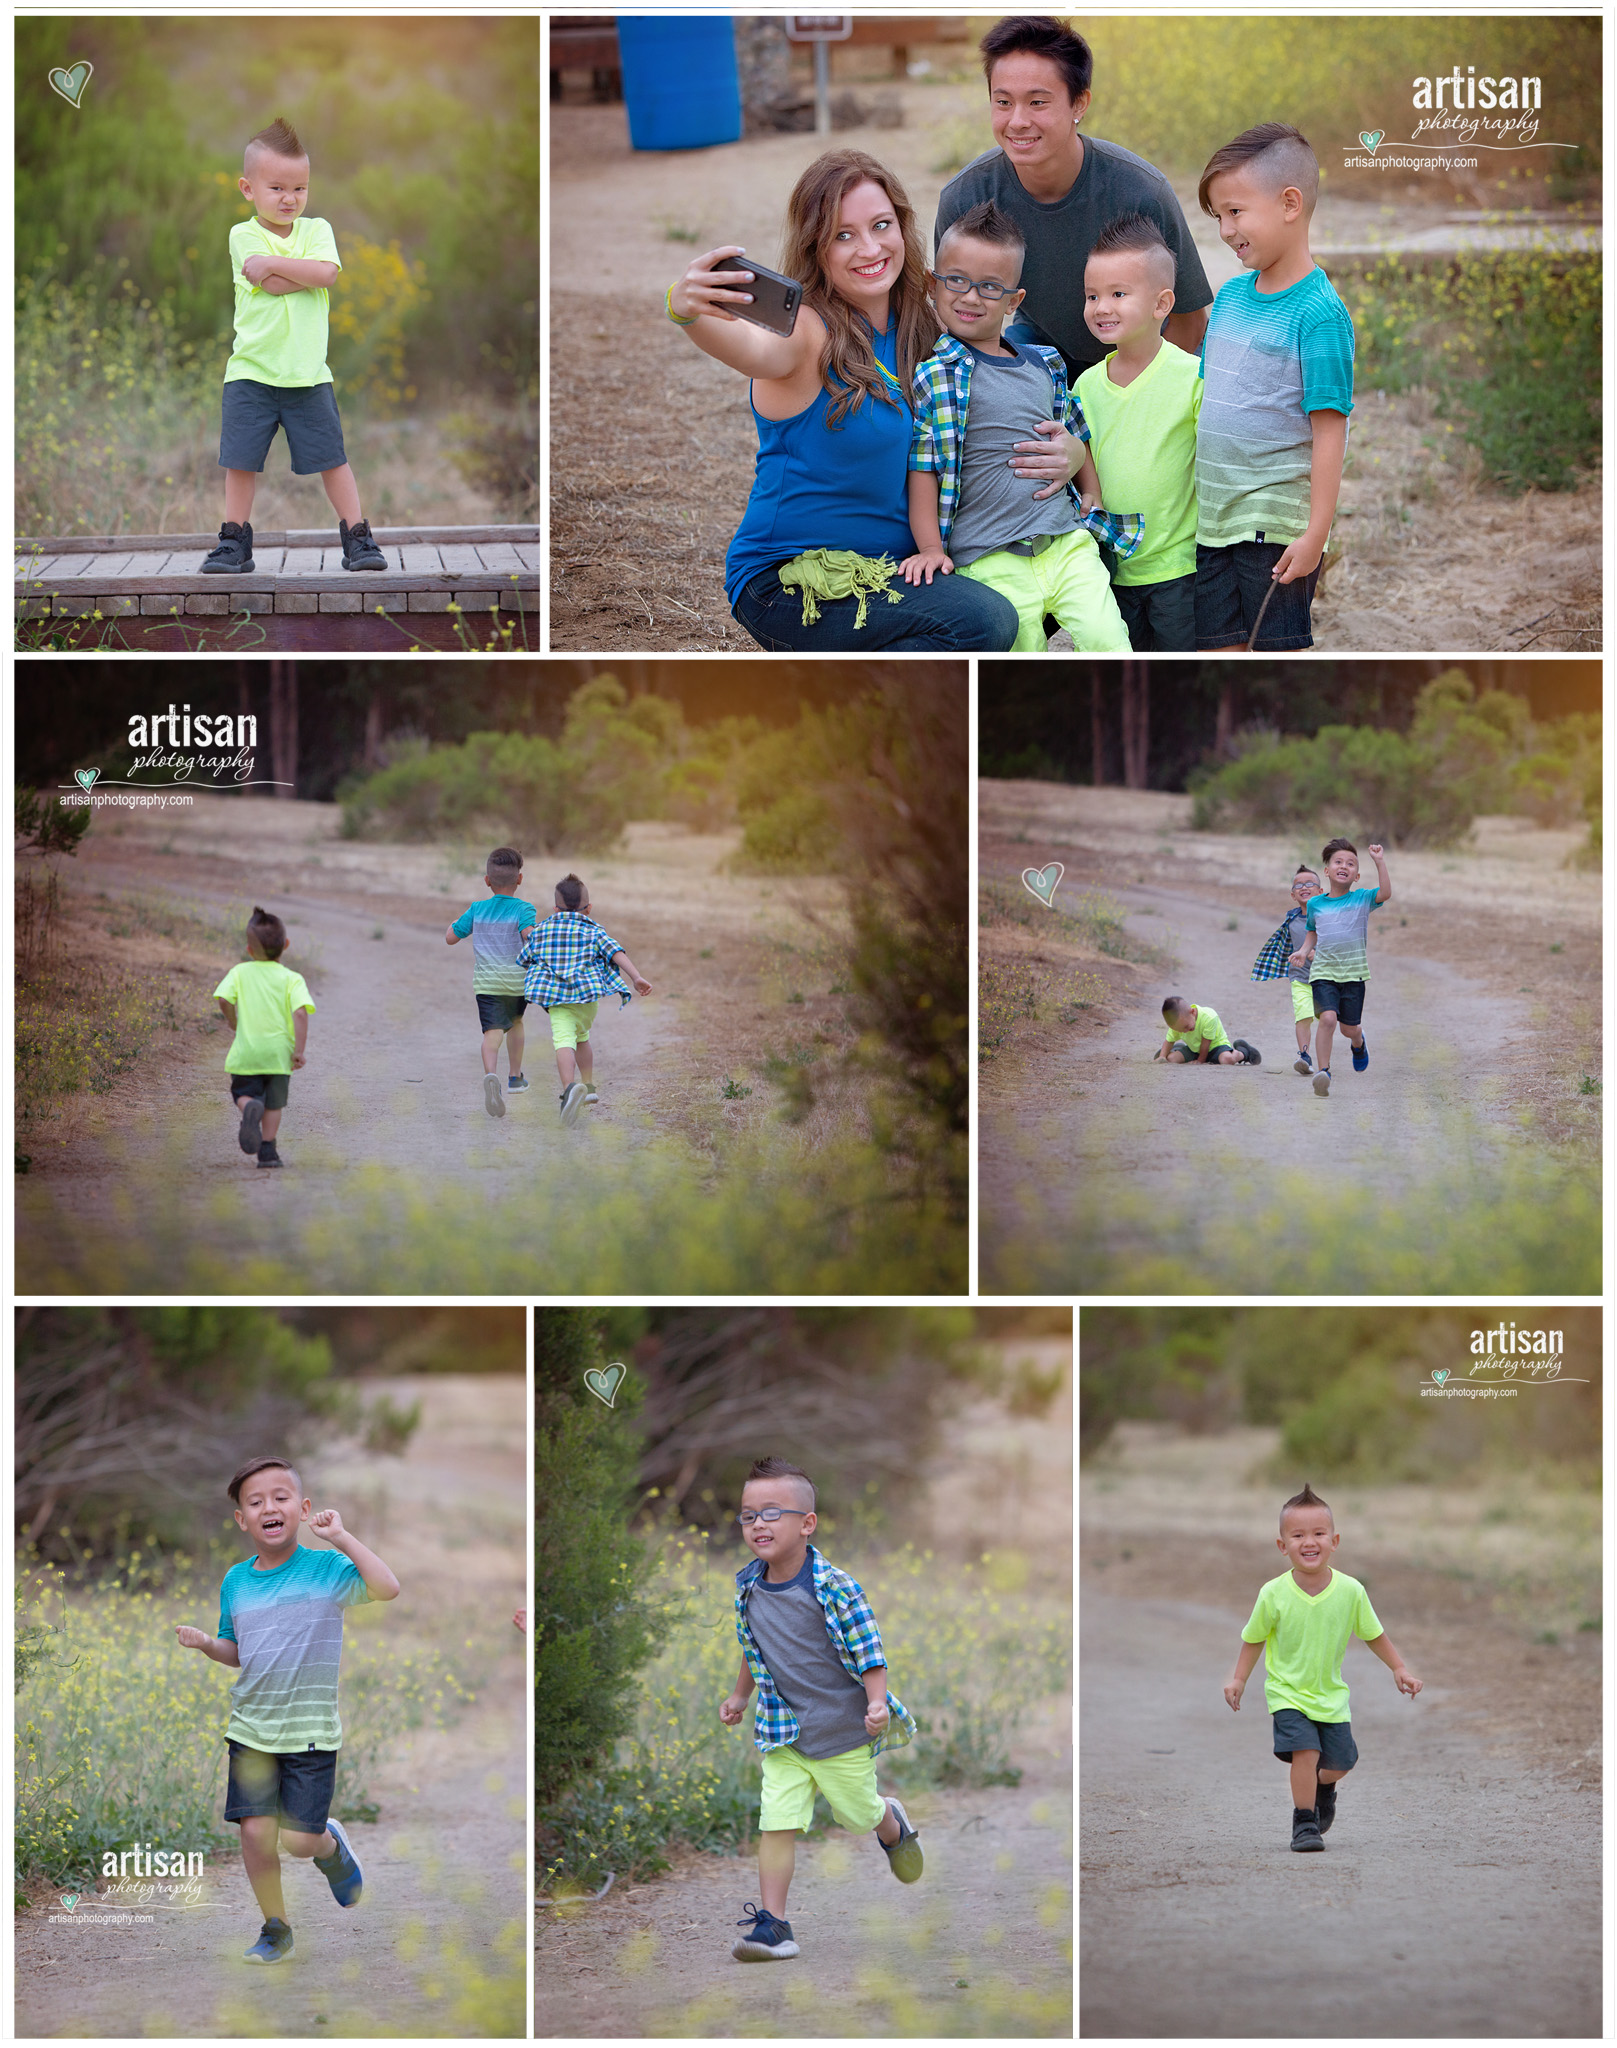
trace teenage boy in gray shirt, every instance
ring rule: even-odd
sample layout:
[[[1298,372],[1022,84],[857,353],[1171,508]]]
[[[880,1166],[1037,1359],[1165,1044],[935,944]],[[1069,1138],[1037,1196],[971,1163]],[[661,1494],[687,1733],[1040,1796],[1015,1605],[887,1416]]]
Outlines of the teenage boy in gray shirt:
[[[754,1559],[737,1574],[736,1629],[744,1657],[735,1689],[718,1710],[725,1726],[739,1726],[754,1685],[759,1693],[753,1738],[764,1760],[759,1842],[760,1907],[748,1902],[732,1954],[740,1961],[780,1960],[800,1954],[784,1911],[795,1862],[795,1838],[811,1826],[816,1790],[824,1794],[838,1824],[855,1832],[875,1831],[900,1882],[915,1883],[923,1869],[921,1846],[900,1802],[877,1792],[874,1758],[883,1747],[907,1744],[917,1732],[914,1720],[887,1687],[886,1658],[870,1605],[854,1578],[828,1563],[809,1540],[817,1525],[814,1486],[803,1471],[776,1456],[756,1461],[743,1488],[740,1524]]]

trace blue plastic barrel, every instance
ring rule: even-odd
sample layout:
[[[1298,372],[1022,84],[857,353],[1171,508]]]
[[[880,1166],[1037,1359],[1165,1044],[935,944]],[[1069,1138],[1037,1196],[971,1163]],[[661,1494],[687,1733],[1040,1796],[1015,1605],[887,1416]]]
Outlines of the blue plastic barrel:
[[[636,150],[661,151],[695,148],[736,142],[742,135],[742,106],[732,18],[620,17],[616,19],[623,88],[632,145]]]

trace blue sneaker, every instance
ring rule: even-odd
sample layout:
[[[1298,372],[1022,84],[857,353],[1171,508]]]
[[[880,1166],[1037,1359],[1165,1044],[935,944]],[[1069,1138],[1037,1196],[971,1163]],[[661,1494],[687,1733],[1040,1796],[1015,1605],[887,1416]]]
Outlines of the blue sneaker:
[[[897,1799],[887,1798],[889,1812],[899,1821],[900,1834],[896,1844],[882,1844],[893,1873],[900,1881],[909,1884],[918,1880],[923,1870],[923,1857],[916,1832],[910,1827],[905,1810]]]
[[[1311,1055],[1307,1049],[1302,1049],[1294,1062],[1294,1071],[1306,1078],[1313,1073],[1313,1063]]]
[[[1352,1048],[1352,1061],[1353,1069],[1357,1072],[1362,1072],[1367,1069],[1369,1062],[1367,1043],[1361,1039],[1361,1044]]]
[[[515,1075],[508,1075],[507,1086],[508,1095],[527,1091],[531,1085],[524,1074],[519,1073]]]
[[[362,1868],[350,1840],[340,1822],[328,1817],[327,1828],[338,1846],[332,1858],[313,1858],[316,1866],[326,1878],[339,1905],[346,1908],[354,1906],[359,1902],[363,1887]]]
[[[286,1922],[278,1918],[270,1918],[264,1922],[259,1939],[242,1957],[245,1962],[253,1964],[267,1964],[280,1961],[291,1953],[294,1947],[292,1930]]]
[[[736,1923],[747,1930],[732,1946],[732,1956],[742,1961],[780,1960],[798,1956],[800,1952],[789,1923],[748,1902],[744,1907],[744,1914],[750,1917]]]

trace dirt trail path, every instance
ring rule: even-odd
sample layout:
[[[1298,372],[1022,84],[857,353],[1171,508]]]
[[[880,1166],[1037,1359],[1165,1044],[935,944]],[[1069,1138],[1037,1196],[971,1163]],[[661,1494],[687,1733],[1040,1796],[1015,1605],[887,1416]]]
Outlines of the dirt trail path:
[[[1246,1610],[1140,1597],[1122,1599],[1086,1589],[1082,1603],[1083,2037],[1279,2037],[1322,2032],[1347,2037],[1598,2037],[1601,2023],[1600,1804],[1522,1756],[1489,1753],[1486,1729],[1457,1729],[1453,1693],[1435,1681],[1413,1703],[1396,1695],[1383,1668],[1356,1642],[1345,1660],[1361,1762],[1346,1781],[1324,1854],[1292,1856],[1284,1768],[1273,1758],[1259,1672],[1236,1717],[1220,1698]],[[1282,1936],[1302,1915],[1317,1937],[1288,1961]]]
[[[1328,1099],[1296,1072],[1289,991],[1283,985],[1250,983],[1250,965],[1275,922],[1247,914],[1231,932],[1228,911],[1177,889],[1117,888],[1133,935],[1172,949],[1179,963],[1162,985],[1214,1006],[1229,1032],[1259,1047],[1264,1063],[1251,1070],[1169,1069],[1150,1058],[1161,1039],[1160,1017],[1135,1011],[1059,1052],[1044,1078],[1052,1105],[1033,1129],[1016,1128],[1006,1112],[984,1116],[982,1183],[986,1285],[993,1281],[992,1243],[1002,1241],[1028,1170],[1022,1156],[1037,1148],[1040,1181],[1073,1190],[1126,1189],[1131,1205],[1149,1209],[1158,1246],[1186,1245],[1212,1199],[1223,1215],[1260,1197],[1280,1172],[1315,1169],[1328,1158],[1332,1187],[1346,1198],[1393,1201],[1454,1165],[1456,1120],[1469,1113],[1470,1171],[1485,1173],[1503,1152],[1512,1105],[1505,1079],[1506,1057],[1534,1036],[1523,1006],[1496,996],[1487,998],[1488,1027],[1467,1044],[1463,1065],[1450,1056],[1445,1019],[1484,1014],[1482,987],[1431,958],[1373,956],[1364,1027],[1371,1067],[1357,1075],[1339,1037]],[[1138,1240],[1138,1223],[1124,1217],[1108,1245],[1073,1248],[1088,1263]]]
[[[447,1729],[425,1729],[401,1741],[371,1782],[381,1818],[349,1828],[366,1873],[366,1894],[356,1909],[339,1910],[318,1872],[283,1859],[283,1878],[296,1944],[291,1958],[269,1970],[241,1964],[260,1923],[238,1856],[211,1855],[201,1908],[157,1913],[150,1927],[110,1920],[52,1926],[40,1912],[17,1919],[16,2033],[24,2037],[327,2037],[389,2033],[417,2037],[522,2032],[521,1926],[526,1903],[526,1647],[509,1621],[526,1585],[525,1381],[520,1377],[430,1378],[374,1383],[402,1400],[422,1399],[424,1419],[402,1461],[371,1459],[309,1468],[308,1484],[345,1508],[345,1516],[397,1570],[405,1590],[384,1621],[487,1675],[476,1704]],[[483,1639],[467,1657],[461,1644],[475,1630]]]
[[[1019,1757],[1028,1767],[1018,1788],[906,1795],[906,1807],[921,1834],[927,1868],[916,1887],[898,1887],[873,1843],[837,1832],[799,1845],[788,1915],[802,1954],[784,1965],[744,1965],[729,1955],[744,1902],[758,1900],[756,1857],[690,1856],[664,1881],[612,1895],[561,1925],[556,1911],[539,1908],[535,1976],[537,2037],[847,2037],[998,2034],[1058,2038],[1071,2034],[1070,1968],[1065,1950],[1070,1869],[1071,1756]]]
[[[627,851],[585,862],[598,918],[626,945],[655,991],[620,1010],[614,997],[602,1003],[593,1036],[601,1103],[571,1132],[558,1123],[556,1068],[545,1014],[528,1011],[524,1065],[532,1086],[494,1120],[484,1110],[470,943],[447,949],[443,927],[483,891],[475,850],[343,842],[335,805],[238,803],[221,798],[91,835],[74,876],[117,897],[156,897],[234,927],[252,901],[266,902],[288,920],[291,964],[307,975],[315,1002],[307,1066],[295,1076],[279,1143],[289,1171],[266,1175],[238,1149],[223,1063],[229,1035],[195,1036],[217,1012],[210,991],[240,948],[233,931],[221,937],[217,975],[191,988],[182,1051],[143,1060],[113,1095],[75,1109],[69,1144],[50,1148],[18,1188],[19,1285],[39,1284],[33,1266],[66,1217],[81,1238],[163,1227],[174,1244],[203,1245],[241,1257],[316,1236],[322,1217],[340,1217],[352,1203],[358,1177],[424,1202],[473,1189],[484,1204],[535,1202],[535,1174],[589,1154],[596,1130],[623,1132],[637,1146],[674,1133],[689,1092],[667,1086],[668,1062],[697,1057],[709,1017],[747,1015],[756,990],[759,919],[771,887],[717,874],[732,841],[655,825],[631,826]],[[543,906],[557,855],[531,864],[523,891]],[[379,1254],[372,1290],[392,1292],[404,1283]],[[155,1186],[165,1190],[160,1219],[149,1206]],[[483,1291],[469,1270],[464,1291]]]

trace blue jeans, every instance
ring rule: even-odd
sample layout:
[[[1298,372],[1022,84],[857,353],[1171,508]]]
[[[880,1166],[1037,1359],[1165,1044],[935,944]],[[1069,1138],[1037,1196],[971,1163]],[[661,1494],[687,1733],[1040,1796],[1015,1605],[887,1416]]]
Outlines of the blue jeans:
[[[1286,584],[1274,584],[1272,573],[1286,548],[1260,539],[1221,547],[1198,546],[1194,607],[1196,645],[1199,651],[1226,651],[1246,644],[1261,611],[1263,620],[1254,652],[1290,652],[1312,647],[1311,604],[1322,566]],[[1272,587],[1273,596],[1265,613],[1262,609]]]
[[[732,616],[768,651],[873,654],[904,650],[942,654],[1009,651],[1019,631],[1015,608],[996,592],[963,576],[937,574],[931,584],[908,585],[895,578],[891,588],[900,592],[900,603],[891,604],[878,594],[869,600],[864,627],[855,630],[858,599],[820,599],[818,622],[805,627],[801,592],[782,588],[775,567],[755,575],[737,594]]]

